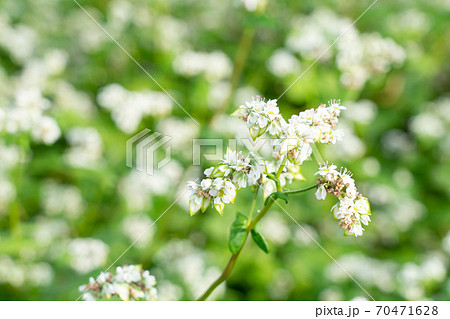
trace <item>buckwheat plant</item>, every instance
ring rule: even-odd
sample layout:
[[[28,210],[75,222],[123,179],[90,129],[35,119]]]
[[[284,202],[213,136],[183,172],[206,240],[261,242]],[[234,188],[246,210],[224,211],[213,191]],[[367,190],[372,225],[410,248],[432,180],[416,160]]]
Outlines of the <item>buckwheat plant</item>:
[[[257,245],[265,252],[269,252],[268,244],[262,235],[260,221],[279,198],[288,203],[288,196],[316,189],[316,198],[320,200],[325,199],[327,194],[332,194],[340,201],[331,209],[339,223],[339,227],[344,228],[344,236],[361,236],[364,230],[362,225],[367,225],[370,220],[370,204],[358,191],[351,173],[343,167],[338,172],[336,166],[326,163],[321,165],[317,173],[319,177],[316,184],[297,190],[289,190],[284,188],[295,180],[304,180],[301,171],[301,164],[310,158],[315,143],[334,144],[343,138],[343,131],[336,128],[341,111],[346,109],[338,100],[331,100],[327,105],[323,104],[294,115],[286,121],[280,113],[276,100],[267,100],[257,97],[238,108],[232,115],[241,119],[247,126],[253,141],[267,134],[272,139],[273,159],[264,159],[251,152],[247,155],[228,149],[222,161],[216,165],[205,170],[206,177],[199,183],[191,181],[186,184],[191,191],[189,203],[190,214],[194,216],[200,209],[203,213],[212,205],[222,216],[226,204],[233,203],[239,190],[249,186],[254,193],[254,198],[248,216],[238,212],[235,220],[231,226],[228,244],[232,255],[226,267],[221,275],[198,300],[206,300],[216,287],[229,277],[249,234]],[[264,202],[253,218],[259,189],[262,189]]]
[[[140,265],[129,265],[116,268],[116,274],[102,272],[96,280],[92,277],[89,280],[89,284],[80,286],[79,288],[80,292],[83,292],[83,300],[90,301],[102,300],[143,301],[143,300],[152,301],[157,300],[156,278],[147,270],[143,270]]]

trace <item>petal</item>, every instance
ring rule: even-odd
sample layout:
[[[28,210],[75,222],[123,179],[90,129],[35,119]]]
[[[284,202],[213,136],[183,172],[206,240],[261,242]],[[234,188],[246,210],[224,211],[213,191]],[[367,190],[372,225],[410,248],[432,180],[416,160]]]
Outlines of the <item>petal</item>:
[[[198,212],[198,211],[201,207],[201,201],[199,204],[195,199],[191,199],[189,202],[190,215],[192,216]]]
[[[201,208],[202,212],[205,212],[208,207],[209,207],[211,200],[211,198],[209,197],[204,197],[202,203]]]

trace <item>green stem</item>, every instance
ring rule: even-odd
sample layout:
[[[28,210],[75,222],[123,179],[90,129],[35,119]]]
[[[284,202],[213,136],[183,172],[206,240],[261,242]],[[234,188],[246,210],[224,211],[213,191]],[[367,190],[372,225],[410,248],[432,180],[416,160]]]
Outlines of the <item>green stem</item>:
[[[253,214],[256,204],[257,197],[258,195],[259,187],[258,187],[255,192],[255,194],[254,198],[252,202],[251,208],[249,214],[248,220],[248,224],[250,224],[250,220],[252,219]]]
[[[229,277],[233,269],[239,255],[242,249],[242,247],[238,252],[232,255],[226,267],[223,272],[220,276],[208,289],[202,296],[197,299],[197,301],[205,301],[214,290],[223,282]]]
[[[235,265],[238,257],[244,245],[242,245],[241,249],[236,253],[231,256],[228,263],[223,272],[219,277],[208,289],[201,297],[196,300],[201,301],[206,300],[215,289],[230,276]],[[263,208],[259,213],[252,221],[246,229],[247,235],[245,241],[247,240],[248,234],[256,225],[259,221],[268,211],[275,201],[275,200],[271,199]]]
[[[288,191],[284,191],[283,193],[288,194],[296,194],[308,191],[318,187],[320,184],[318,183],[314,185],[311,185],[311,186],[301,189]]]
[[[215,289],[230,276],[238,258],[242,250],[244,245],[242,245],[241,249],[236,253],[231,256],[226,267],[223,272],[220,276],[208,289],[201,297],[196,300],[201,301],[206,300]],[[263,208],[254,219],[250,222],[246,228],[247,235],[246,233],[245,242],[249,236],[248,235],[251,231],[257,224],[266,214],[275,202],[272,196],[267,204]],[[296,194],[308,191],[315,188],[320,184],[316,184],[305,188],[296,190],[288,191],[283,192],[289,194]],[[253,212],[256,200],[257,192],[253,201],[252,206],[250,213],[251,215]],[[279,169],[276,176],[278,178],[282,171]],[[281,168],[286,163],[286,157],[283,161]],[[251,218],[250,214],[249,221]]]
[[[278,179],[283,171],[284,168],[286,164],[287,160],[287,154],[283,159],[279,167],[275,177]]]
[[[277,180],[276,184],[277,190],[277,192],[281,192],[281,184],[279,180],[279,178],[283,171],[286,163],[287,161],[287,154],[283,159],[279,167],[275,177]]]

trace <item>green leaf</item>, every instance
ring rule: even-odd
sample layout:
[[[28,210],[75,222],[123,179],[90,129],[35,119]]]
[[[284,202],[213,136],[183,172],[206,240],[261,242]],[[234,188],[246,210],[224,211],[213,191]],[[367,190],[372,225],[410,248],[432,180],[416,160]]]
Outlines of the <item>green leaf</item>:
[[[267,205],[271,197],[273,197],[274,200],[278,199],[282,199],[283,200],[287,203],[288,203],[288,195],[286,193],[280,192],[275,192],[271,194],[266,198],[264,205]]]
[[[236,217],[233,223],[230,228],[230,232],[229,243],[228,241],[230,251],[234,254],[238,252],[241,249],[245,242],[247,236],[247,232],[245,228],[245,226],[247,222],[247,217],[241,213],[237,212]]]
[[[261,228],[261,224],[257,224],[255,228],[252,229],[251,234],[252,238],[257,245],[266,253],[269,253],[269,249],[267,241],[264,238],[260,232]]]

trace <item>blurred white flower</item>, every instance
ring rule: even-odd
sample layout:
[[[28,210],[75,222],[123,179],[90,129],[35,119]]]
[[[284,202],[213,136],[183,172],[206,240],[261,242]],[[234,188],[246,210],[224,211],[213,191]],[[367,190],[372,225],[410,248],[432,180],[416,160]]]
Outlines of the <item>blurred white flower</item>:
[[[340,141],[339,144],[333,144],[328,147],[325,151],[327,158],[335,160],[339,159],[348,161],[357,160],[363,158],[366,152],[366,146],[362,139],[357,136],[355,130],[349,126],[343,124],[339,126],[342,131],[345,138]],[[345,113],[350,113],[349,111]]]
[[[420,264],[409,262],[403,265],[398,275],[399,283],[399,293],[409,300],[422,300],[425,296],[425,287],[436,284],[440,284],[446,279],[447,267],[447,261],[440,253],[432,252],[422,257],[424,261]]]
[[[48,286],[53,281],[54,273],[53,268],[49,264],[44,262],[32,263],[25,263],[19,260],[15,260],[7,255],[0,255],[0,284],[7,283],[15,287],[27,286],[36,287]]]
[[[232,62],[223,52],[217,51],[209,53],[204,52],[186,51],[176,58],[173,63],[173,68],[175,72],[184,76],[191,77],[198,75],[203,74],[208,81],[213,83],[226,78],[230,75],[232,70]]]
[[[267,289],[268,294],[272,300],[286,300],[289,294],[294,286],[295,281],[293,277],[287,270],[281,269],[277,269],[273,275],[273,279]]]
[[[183,152],[187,155],[191,155],[193,139],[197,137],[199,133],[199,126],[194,123],[191,119],[180,119],[172,117],[160,120],[157,124],[157,131],[167,136],[169,136],[172,138],[167,142],[172,148],[178,152]]]
[[[74,219],[79,217],[84,212],[84,204],[81,192],[76,186],[71,185],[59,184],[51,179],[43,183],[41,187],[41,206],[45,213],[50,216],[63,215],[69,219]]]
[[[55,99],[54,104],[56,108],[69,111],[77,114],[82,117],[89,117],[93,114],[95,110],[90,98],[86,93],[77,91],[70,83],[63,81],[58,81],[54,89]]]
[[[82,274],[87,273],[104,265],[107,259],[109,251],[109,247],[105,243],[98,239],[90,238],[76,238],[71,241],[68,249],[70,257],[70,264],[73,269]]]
[[[109,84],[101,89],[97,97],[98,104],[106,109],[111,111],[111,116],[117,127],[122,131],[129,134],[134,132],[138,127],[142,119],[147,116],[162,117],[167,115],[171,112],[173,103],[171,99],[164,93],[156,91],[145,90],[139,91],[129,91],[118,84]]]
[[[46,116],[42,116],[41,118],[32,129],[32,135],[33,139],[39,142],[43,142],[45,144],[49,145],[55,143],[60,136],[61,132],[57,123],[53,118]]]
[[[297,74],[300,70],[301,65],[298,59],[288,51],[283,49],[277,49],[272,55],[266,62],[266,66],[271,73],[278,77],[284,77],[291,74]]]
[[[137,214],[126,216],[122,222],[122,229],[123,233],[127,236],[131,243],[135,242],[134,246],[141,248],[145,247],[152,239],[156,230],[156,224],[153,224],[153,222],[147,215],[143,214]],[[134,241],[140,238],[137,242]]]
[[[103,143],[101,137],[95,128],[91,127],[71,127],[66,134],[66,139],[71,147],[64,152],[64,157],[68,164],[75,167],[88,168],[95,168],[100,162],[102,157],[103,147]]]
[[[411,131],[415,134],[419,136],[423,136],[437,139],[442,137],[445,133],[445,127],[443,122],[439,116],[429,113],[421,113],[410,119],[408,124]]]
[[[70,232],[70,228],[66,221],[62,219],[54,219],[38,218],[35,223],[35,226],[33,232],[33,236],[34,240],[40,244],[46,245],[50,244],[56,240],[60,240],[69,236]]]
[[[68,58],[68,54],[65,51],[57,49],[53,49],[45,53],[43,60],[46,67],[46,71],[50,74],[52,75],[56,75],[61,74],[64,70],[66,66]]]
[[[186,49],[186,47],[188,44],[187,37],[191,30],[190,24],[183,20],[174,18],[174,17],[167,15],[162,15],[159,13],[153,17],[155,32],[154,33],[154,39],[158,47],[164,50],[171,51],[177,53],[179,53]],[[144,22],[148,23],[148,20]],[[142,20],[137,20],[140,22]]]
[[[163,301],[177,301],[181,299],[183,294],[183,291],[181,287],[170,282],[170,281],[165,280],[158,283],[158,300]]]
[[[340,266],[333,262],[325,269],[325,275],[331,280],[336,283],[340,283],[351,280],[350,278],[340,267],[344,268],[349,273],[359,282],[363,285],[375,287],[386,293],[393,292],[396,287],[395,282],[395,273],[398,267],[394,262],[387,260],[380,260],[361,255],[362,254],[350,254],[342,256],[338,260]]]
[[[259,10],[260,10],[266,6],[268,1],[269,0],[239,0],[245,8],[248,11],[253,12]]]
[[[389,15],[387,23],[392,31],[393,32],[403,34],[408,33],[412,33],[418,35],[423,35],[427,33],[431,25],[430,19],[425,12],[423,12],[415,8],[410,8],[410,9],[397,13],[399,14]]]
[[[370,177],[374,177],[378,175],[380,171],[381,167],[381,166],[378,160],[374,157],[367,157],[363,159],[362,160],[362,169],[366,175]]]
[[[267,240],[275,245],[280,246],[286,244],[291,237],[291,231],[287,223],[280,213],[275,211],[272,211],[261,221],[262,225],[261,232]]]
[[[384,150],[390,155],[402,155],[411,152],[415,149],[415,144],[410,135],[402,130],[396,129],[391,129],[383,135],[381,140],[381,144]]]
[[[188,294],[189,299],[198,298],[210,285],[212,281],[216,279],[220,275],[221,271],[215,267],[210,267],[206,265],[206,255],[202,250],[192,245],[192,243],[186,240],[171,240],[158,251],[155,257],[156,262],[158,266],[158,271],[171,278],[178,278],[186,289],[185,290]],[[210,299],[213,300],[223,295],[225,289],[225,285],[221,285],[211,294]]]
[[[11,25],[7,22],[2,22],[4,23],[2,28],[0,28],[0,46],[4,47],[9,53],[15,62],[22,64],[27,60],[33,55],[36,44],[37,36],[36,31],[28,26],[21,24]]]
[[[220,107],[228,97],[230,94],[231,87],[229,82],[225,81],[219,81],[221,82],[216,82],[212,84],[208,95],[208,102],[209,106],[213,109],[216,109]]]
[[[370,34],[360,33],[351,23],[349,19],[340,17],[330,10],[326,9],[320,9],[307,16],[301,16],[295,21],[292,29],[286,40],[286,46],[292,50],[301,54],[304,58],[312,60],[320,57],[321,61],[326,61],[332,58],[335,53],[337,66],[341,73],[341,81],[345,86],[356,89],[360,89],[371,76],[380,73],[385,73],[389,71],[391,67],[401,65],[405,59],[405,51],[391,39],[387,38],[382,38],[378,33]],[[335,46],[328,50],[330,46],[336,39],[346,32]]]
[[[297,227],[295,226],[294,236],[293,241],[296,245],[301,247],[314,245],[316,240],[317,241],[319,237],[317,231],[313,226],[305,224],[302,224],[302,228]]]
[[[14,96],[14,101],[11,107],[5,108],[2,114],[4,124],[2,125],[6,131],[11,134],[16,134],[20,132],[32,131],[33,139],[38,142],[42,142],[46,144],[53,144],[59,137],[61,133],[57,122],[51,117],[43,115],[43,112],[50,107],[50,101],[42,97],[40,88],[34,87],[28,87],[26,88],[21,88],[16,90]]]
[[[28,282],[33,286],[47,286],[52,282],[54,274],[53,268],[47,263],[45,262],[39,262],[41,263],[31,264],[28,268],[27,274],[28,280]]]
[[[378,110],[377,105],[371,100],[364,99],[353,103],[347,103],[347,112],[345,112],[344,119],[349,119],[355,122],[367,125],[371,123],[374,119],[377,114]]]
[[[180,163],[174,160],[172,161],[160,169],[155,171],[153,177],[143,172],[133,170],[127,175],[120,180],[118,187],[119,193],[123,196],[127,203],[128,208],[132,211],[136,212],[144,210],[150,207],[153,196],[159,196],[167,193],[172,188],[178,184],[183,173],[183,169]]]

